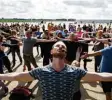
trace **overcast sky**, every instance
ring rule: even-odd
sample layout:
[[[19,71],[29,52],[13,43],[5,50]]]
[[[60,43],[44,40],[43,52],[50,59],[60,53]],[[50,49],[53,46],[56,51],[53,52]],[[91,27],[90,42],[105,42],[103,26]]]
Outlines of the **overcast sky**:
[[[0,0],[0,17],[9,18],[53,18],[51,19],[60,18],[68,18],[85,19],[112,19],[112,0]]]

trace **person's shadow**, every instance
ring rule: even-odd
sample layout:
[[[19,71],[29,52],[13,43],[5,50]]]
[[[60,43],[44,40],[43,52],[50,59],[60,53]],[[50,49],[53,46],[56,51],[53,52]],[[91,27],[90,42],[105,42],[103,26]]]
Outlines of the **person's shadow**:
[[[15,67],[11,67],[13,68],[13,72],[17,72],[16,71],[22,64],[21,63],[19,64]]]
[[[32,89],[32,91],[34,92],[36,88],[37,90],[35,95],[35,100],[42,100],[42,90],[41,90],[40,82],[38,81],[36,85]],[[37,88],[38,88],[38,89]]]
[[[103,95],[104,93],[103,92],[98,92],[98,91],[96,91],[89,88],[88,90],[87,88],[84,88],[84,86],[81,84],[81,87],[80,90],[81,90],[82,98],[81,100],[86,100],[87,99],[87,100],[99,100],[97,99],[98,96],[93,97],[89,95],[88,92],[93,92],[97,94],[102,94]],[[89,85],[93,87],[97,87],[97,85],[100,85],[97,83],[94,82],[94,83],[88,83]],[[89,91],[87,92],[87,91]]]
[[[81,100],[87,100],[85,99],[90,100],[97,100],[94,98],[90,97],[86,90],[84,88],[82,84],[81,85],[80,89],[81,91]]]

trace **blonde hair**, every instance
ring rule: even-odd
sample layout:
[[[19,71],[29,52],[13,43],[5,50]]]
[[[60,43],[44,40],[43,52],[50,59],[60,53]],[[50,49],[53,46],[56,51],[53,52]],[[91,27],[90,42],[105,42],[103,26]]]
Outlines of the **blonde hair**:
[[[103,35],[103,31],[102,30],[98,30],[97,35],[97,39],[99,35]]]

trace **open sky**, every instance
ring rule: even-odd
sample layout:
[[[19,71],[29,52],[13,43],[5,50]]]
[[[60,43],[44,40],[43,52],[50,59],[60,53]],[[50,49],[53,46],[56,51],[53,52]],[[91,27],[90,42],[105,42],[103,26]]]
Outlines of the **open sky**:
[[[0,0],[0,17],[9,18],[38,18],[49,18],[53,19],[58,18],[68,18],[85,19],[112,19],[112,0]]]

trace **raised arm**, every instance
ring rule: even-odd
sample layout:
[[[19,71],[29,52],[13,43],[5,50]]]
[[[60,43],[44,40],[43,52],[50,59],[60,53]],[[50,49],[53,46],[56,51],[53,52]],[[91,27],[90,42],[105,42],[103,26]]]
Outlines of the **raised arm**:
[[[30,76],[29,72],[23,72],[21,73],[14,73],[4,74],[0,74],[0,80],[14,81],[20,81],[25,82],[29,82],[34,80],[33,76],[32,78],[31,75]]]
[[[56,42],[58,40],[55,39],[51,40],[43,39],[37,39],[37,42]]]
[[[101,42],[105,44],[110,44],[110,43],[112,40],[112,38],[104,38],[102,39],[95,39],[95,41]]]
[[[82,58],[83,59],[84,59],[88,57],[95,56],[102,55],[102,52],[101,51],[97,51],[97,52],[90,53],[86,53],[80,57]]]
[[[112,73],[101,73],[91,72],[87,72],[87,73],[82,79],[82,80],[90,82],[101,81],[112,81]]]

